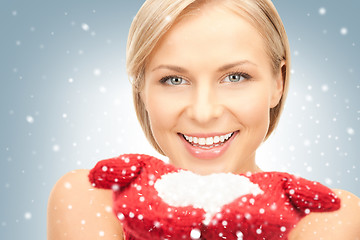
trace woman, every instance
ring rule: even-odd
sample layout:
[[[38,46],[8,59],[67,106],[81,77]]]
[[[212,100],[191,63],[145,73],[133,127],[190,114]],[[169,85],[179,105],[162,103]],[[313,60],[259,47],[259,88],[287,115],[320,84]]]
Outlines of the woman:
[[[190,0],[174,1],[150,0],[145,2],[135,18],[131,27],[128,42],[127,60],[128,72],[133,79],[133,96],[138,117],[146,136],[155,149],[169,158],[170,163],[178,167],[203,175],[220,172],[231,172],[236,174],[250,172],[254,173],[261,172],[255,161],[255,154],[258,147],[271,133],[277,124],[285,100],[289,82],[290,55],[287,37],[280,18],[271,2],[264,0],[226,0],[222,1]],[[100,237],[107,239],[121,239],[122,233],[121,224],[112,212],[112,191],[93,188],[88,181],[89,170],[80,170],[69,173],[59,180],[51,194],[48,207],[48,239],[96,239]],[[341,208],[335,212],[311,213],[304,217],[288,235],[288,239],[360,239],[360,221],[357,217],[360,212],[360,200],[349,192],[333,190],[341,200]]]

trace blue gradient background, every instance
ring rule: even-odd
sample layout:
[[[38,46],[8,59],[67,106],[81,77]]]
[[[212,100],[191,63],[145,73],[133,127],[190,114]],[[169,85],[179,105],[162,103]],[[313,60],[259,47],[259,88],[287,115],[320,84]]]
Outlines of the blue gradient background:
[[[1,166],[0,183],[0,239],[46,239],[46,213],[47,199],[52,187],[59,178],[67,172],[79,168],[91,168],[98,160],[130,152],[140,152],[159,156],[146,141],[138,124],[133,108],[129,82],[125,72],[125,51],[128,29],[132,19],[143,2],[138,0],[80,1],[47,1],[43,0],[1,1],[0,16],[1,49],[0,86],[0,161]],[[343,188],[360,196],[360,126],[360,100],[359,48],[360,30],[358,26],[360,5],[359,1],[347,0],[343,1],[275,0],[275,4],[284,22],[290,41],[292,56],[292,79],[287,103],[279,126],[275,133],[259,150],[258,163],[265,170],[288,171],[323,183],[332,188]],[[318,12],[323,6],[327,13],[323,15]],[[87,24],[90,28],[85,32],[82,24]],[[341,28],[347,28],[347,34],[341,34]]]

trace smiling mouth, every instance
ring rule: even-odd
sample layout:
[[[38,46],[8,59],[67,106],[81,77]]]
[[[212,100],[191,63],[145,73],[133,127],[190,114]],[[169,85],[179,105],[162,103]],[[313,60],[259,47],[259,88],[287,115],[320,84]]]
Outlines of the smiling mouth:
[[[195,147],[198,147],[204,149],[212,149],[212,148],[220,146],[224,144],[228,141],[229,141],[236,131],[226,134],[217,136],[209,137],[202,137],[190,136],[183,134],[181,134],[184,139],[190,144]]]

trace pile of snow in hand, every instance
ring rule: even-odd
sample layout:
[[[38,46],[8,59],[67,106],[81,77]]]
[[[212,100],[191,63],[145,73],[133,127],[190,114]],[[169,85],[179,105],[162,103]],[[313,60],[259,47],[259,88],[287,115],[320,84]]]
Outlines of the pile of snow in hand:
[[[235,199],[247,194],[253,194],[254,196],[264,193],[257,184],[252,183],[247,177],[233,174],[231,173],[219,173],[203,176],[187,171],[182,171],[166,174],[156,181],[154,186],[162,200],[171,206],[178,207],[183,207],[192,205],[195,208],[202,208],[206,212],[205,217],[204,224],[208,225],[213,216],[221,210],[222,206],[230,203],[235,200]]]

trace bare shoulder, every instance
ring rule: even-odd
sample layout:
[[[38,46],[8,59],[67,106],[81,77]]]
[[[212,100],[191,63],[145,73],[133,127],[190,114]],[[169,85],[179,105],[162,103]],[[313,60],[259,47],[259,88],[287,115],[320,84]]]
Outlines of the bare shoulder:
[[[82,169],[69,172],[59,179],[52,190],[48,202],[47,231],[49,240],[76,239],[97,239],[102,236],[106,239],[122,239],[122,234],[121,225],[112,212],[112,191],[97,189],[92,187],[88,180],[89,170]]]
[[[334,189],[333,190],[341,200],[341,206],[339,210],[333,212],[321,213],[312,213],[302,219],[291,233],[289,239],[292,240],[319,239],[323,240],[334,239],[360,240],[360,199],[352,193],[342,190],[338,190]]]

